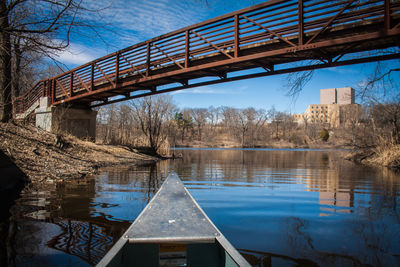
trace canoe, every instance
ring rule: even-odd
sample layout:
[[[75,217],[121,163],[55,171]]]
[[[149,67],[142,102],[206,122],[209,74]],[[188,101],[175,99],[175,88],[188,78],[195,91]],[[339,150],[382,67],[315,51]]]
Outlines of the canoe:
[[[228,241],[207,216],[182,183],[177,174],[171,172],[159,190],[140,214],[124,234],[96,266],[173,266],[251,266]]]

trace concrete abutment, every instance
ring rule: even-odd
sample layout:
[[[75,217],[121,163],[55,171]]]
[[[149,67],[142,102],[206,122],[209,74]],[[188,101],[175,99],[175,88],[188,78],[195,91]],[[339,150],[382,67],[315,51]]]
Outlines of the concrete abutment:
[[[42,97],[40,100],[40,107],[35,110],[36,122],[36,127],[55,133],[60,132],[65,132],[82,139],[86,139],[95,140],[96,132],[96,120],[97,112],[87,107],[71,107],[59,106],[55,107],[50,106],[50,102],[48,97]]]

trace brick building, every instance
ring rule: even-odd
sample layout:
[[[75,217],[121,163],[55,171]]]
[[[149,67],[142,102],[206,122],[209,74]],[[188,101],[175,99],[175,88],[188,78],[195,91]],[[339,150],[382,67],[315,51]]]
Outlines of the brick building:
[[[332,127],[337,127],[346,123],[358,121],[361,114],[361,106],[355,103],[355,92],[353,88],[349,87],[345,87],[343,88],[321,89],[320,92],[320,104],[310,104],[303,114],[294,114],[293,117],[294,121],[300,124],[307,123],[321,123],[328,124]]]

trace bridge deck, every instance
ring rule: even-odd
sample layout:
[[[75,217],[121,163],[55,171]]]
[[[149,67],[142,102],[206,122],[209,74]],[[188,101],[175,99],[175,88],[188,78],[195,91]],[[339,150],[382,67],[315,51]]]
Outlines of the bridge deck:
[[[394,51],[386,49],[399,46],[400,36],[400,0],[366,0],[362,1],[348,0],[331,1],[323,0],[273,0],[178,30],[129,47],[88,63],[50,79],[40,81],[24,95],[14,100],[15,113],[23,113],[42,96],[49,96],[53,105],[66,103],[90,106],[94,107],[129,99],[202,85],[303,70],[389,59],[400,58],[398,50]],[[247,74],[241,73],[228,77],[228,73],[255,68],[262,68],[262,72]],[[383,54],[375,55],[360,52],[370,52],[378,49],[385,49]],[[286,64],[305,60],[302,66],[294,67]],[[346,54],[359,53],[356,58],[350,59]]]

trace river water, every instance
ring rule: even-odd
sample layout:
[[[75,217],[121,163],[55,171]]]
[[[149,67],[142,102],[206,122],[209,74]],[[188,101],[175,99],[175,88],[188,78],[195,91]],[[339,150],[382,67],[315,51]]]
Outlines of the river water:
[[[23,194],[12,209],[13,216],[10,220],[10,231],[7,252],[10,264],[18,266],[86,266],[96,264],[142,210],[161,185],[169,171],[174,171],[179,175],[190,192],[210,218],[227,238],[253,266],[400,266],[400,175],[385,169],[365,167],[343,160],[344,151],[330,150],[273,150],[263,149],[253,150],[231,149],[182,149],[174,152],[182,155],[182,159],[164,161],[153,165],[105,170],[96,177],[58,184],[56,189]]]

